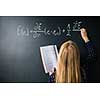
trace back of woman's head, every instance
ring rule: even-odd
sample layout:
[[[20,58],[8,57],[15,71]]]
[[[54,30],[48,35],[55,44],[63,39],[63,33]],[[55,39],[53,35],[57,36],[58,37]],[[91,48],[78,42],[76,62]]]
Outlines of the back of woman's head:
[[[63,82],[73,83],[80,82],[81,78],[80,80],[80,55],[79,50],[77,46],[74,42],[70,41],[66,41],[68,42],[63,43],[61,47],[59,52],[58,59],[56,74],[56,82],[61,83],[59,82],[65,83]]]

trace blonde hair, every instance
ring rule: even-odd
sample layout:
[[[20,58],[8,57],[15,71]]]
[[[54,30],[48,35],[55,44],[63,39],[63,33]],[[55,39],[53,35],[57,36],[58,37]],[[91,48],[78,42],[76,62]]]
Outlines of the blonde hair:
[[[64,43],[63,43],[61,47],[59,52],[57,65],[56,76],[56,80],[55,78],[56,83],[77,83],[81,81],[80,68],[80,53],[77,45],[72,41],[68,41]]]

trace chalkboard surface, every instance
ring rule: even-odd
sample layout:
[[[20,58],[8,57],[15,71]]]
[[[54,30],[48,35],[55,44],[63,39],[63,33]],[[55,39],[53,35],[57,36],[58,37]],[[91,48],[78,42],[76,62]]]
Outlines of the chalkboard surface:
[[[86,57],[87,53],[85,47],[84,48],[84,43],[81,38],[79,29],[82,27],[86,27],[88,31],[90,39],[92,40],[96,47],[98,55],[99,57],[100,53],[100,47],[99,43],[100,41],[99,37],[100,37],[99,31],[100,27],[100,17],[90,17],[86,16],[82,17],[78,16],[66,16],[62,17],[58,16],[53,17],[45,16],[9,16],[7,17],[4,16],[0,17],[0,82],[48,82],[48,76],[44,72],[43,66],[40,55],[40,49],[39,51],[40,46],[44,46],[52,44],[53,45],[57,45],[59,51],[59,49],[62,43],[68,40],[72,40],[77,43],[78,46],[80,50],[82,60]],[[89,75],[88,82],[100,82],[100,78],[98,77],[100,74],[100,67],[99,69],[100,61],[98,56],[98,61],[97,61],[93,67],[92,64],[90,70]]]

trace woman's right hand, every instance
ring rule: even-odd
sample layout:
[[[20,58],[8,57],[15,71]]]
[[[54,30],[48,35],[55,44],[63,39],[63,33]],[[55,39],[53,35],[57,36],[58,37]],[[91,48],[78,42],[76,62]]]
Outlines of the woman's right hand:
[[[80,30],[81,32],[81,36],[85,43],[88,43],[86,42],[90,41],[88,37],[87,32],[85,28],[81,28]]]

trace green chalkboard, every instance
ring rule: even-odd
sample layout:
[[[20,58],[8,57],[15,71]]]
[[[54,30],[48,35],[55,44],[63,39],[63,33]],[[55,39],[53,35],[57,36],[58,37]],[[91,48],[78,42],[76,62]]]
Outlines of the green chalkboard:
[[[100,47],[99,43],[100,39],[99,38],[100,34],[99,33],[100,21],[100,17],[76,16],[54,16],[56,17],[50,16],[11,16],[7,17],[4,16],[0,17],[0,82],[22,82],[41,83],[48,82],[48,74],[45,74],[42,63],[39,50],[40,46],[44,46],[52,44],[57,45],[59,52],[59,49],[62,43],[70,39],[77,43],[78,46],[80,50],[81,55],[81,59],[85,58],[87,54],[85,47],[80,35],[80,31],[79,31],[81,27],[86,27],[87,31],[88,29],[89,36],[94,43],[97,49],[98,55],[100,55]],[[99,69],[99,59],[98,61],[93,68],[93,66],[91,66],[89,77],[89,82],[100,82],[100,78],[96,77],[100,74]]]

